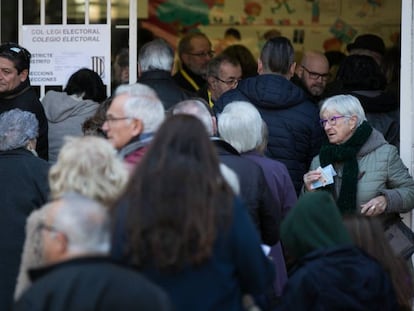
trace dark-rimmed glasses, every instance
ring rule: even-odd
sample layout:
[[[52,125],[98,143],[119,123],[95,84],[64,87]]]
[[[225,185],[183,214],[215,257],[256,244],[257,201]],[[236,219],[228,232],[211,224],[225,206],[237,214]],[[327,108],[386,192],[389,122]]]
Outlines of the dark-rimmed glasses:
[[[305,66],[301,65],[301,66],[308,74],[310,79],[314,80],[318,80],[320,78],[324,81],[328,80],[330,77],[330,73],[327,73],[323,74],[315,72],[308,70]]]
[[[351,116],[340,115],[336,115],[338,116],[333,116],[327,119],[320,119],[320,124],[322,127],[323,128],[325,127],[327,123],[332,126],[336,125],[338,119],[350,117]]]
[[[210,51],[205,52],[193,53],[187,52],[184,54],[192,55],[190,56],[203,57],[214,57],[215,53],[214,51],[210,50]]]
[[[219,78],[220,77],[214,76],[215,79],[229,86],[229,87],[233,87],[238,85],[238,84],[241,79],[231,79],[226,81]]]

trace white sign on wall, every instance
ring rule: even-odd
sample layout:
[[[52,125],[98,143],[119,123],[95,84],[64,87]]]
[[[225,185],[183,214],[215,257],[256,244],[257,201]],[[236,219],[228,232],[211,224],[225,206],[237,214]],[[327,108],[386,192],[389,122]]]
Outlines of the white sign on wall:
[[[110,28],[106,25],[90,25],[23,25],[22,44],[32,55],[30,69],[30,80],[32,85],[66,85],[71,74],[81,68],[88,68],[93,70],[99,74],[105,84],[110,84]]]

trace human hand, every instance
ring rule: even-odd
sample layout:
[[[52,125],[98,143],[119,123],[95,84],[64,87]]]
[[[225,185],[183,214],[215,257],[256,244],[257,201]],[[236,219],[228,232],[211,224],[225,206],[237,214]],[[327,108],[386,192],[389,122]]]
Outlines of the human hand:
[[[375,216],[383,213],[387,207],[387,203],[386,199],[384,195],[380,195],[372,199],[366,203],[361,205],[361,214],[363,214],[367,216]]]
[[[304,185],[307,191],[312,191],[315,189],[312,189],[312,183],[320,179],[322,174],[320,170],[314,170],[312,171],[307,172],[309,173],[304,174],[303,181],[304,181]]]

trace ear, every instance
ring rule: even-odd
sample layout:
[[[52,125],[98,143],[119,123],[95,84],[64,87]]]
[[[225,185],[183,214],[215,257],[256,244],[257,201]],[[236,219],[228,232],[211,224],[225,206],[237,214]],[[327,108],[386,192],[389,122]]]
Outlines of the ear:
[[[132,125],[132,133],[133,137],[135,137],[139,135],[143,132],[143,124],[141,120],[139,119],[132,119],[131,122],[132,122],[131,127]]]
[[[182,53],[180,59],[181,59],[181,63],[188,63],[189,57],[189,55],[185,53]]]
[[[24,69],[24,71],[23,69],[19,75],[21,83],[22,82],[23,82],[27,79],[28,75],[29,74],[28,69]]]
[[[207,79],[208,85],[210,89],[214,89],[216,85],[217,82],[215,78],[211,76],[207,77]]]
[[[259,58],[257,62],[258,67],[258,71],[257,69],[258,74],[262,74],[263,72],[263,64],[260,58]]]
[[[303,75],[304,70],[302,66],[300,65],[301,66],[296,65],[295,72],[297,76],[301,78]]]
[[[296,62],[293,62],[290,66],[288,73],[288,79],[290,80],[294,75],[296,66]]]
[[[349,118],[349,123],[351,130],[354,130],[357,126],[358,119],[357,116],[354,115]]]
[[[58,241],[54,244],[56,245],[56,250],[57,254],[59,257],[63,257],[68,251],[68,240],[67,235],[61,232],[55,232],[52,234],[56,235],[53,237]]]

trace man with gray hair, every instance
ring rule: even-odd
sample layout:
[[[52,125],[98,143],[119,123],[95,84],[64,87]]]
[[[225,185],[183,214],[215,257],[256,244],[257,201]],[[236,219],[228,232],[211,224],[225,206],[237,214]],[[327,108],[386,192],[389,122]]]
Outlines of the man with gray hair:
[[[21,311],[26,310],[128,310],[170,310],[170,303],[165,293],[136,272],[111,262],[108,256],[110,245],[110,220],[106,209],[95,201],[75,193],[66,193],[59,199],[44,206],[44,218],[37,229],[41,231],[44,258],[48,266],[29,270],[29,274],[34,283],[21,297],[15,304],[15,310]]]
[[[13,299],[13,293],[19,268],[24,241],[26,220],[30,213],[44,204],[49,196],[48,178],[49,164],[44,160],[35,155],[36,140],[38,136],[38,121],[34,113],[17,109],[13,109],[0,114],[0,200],[1,204],[0,209],[1,216],[0,221],[0,307],[5,310],[11,310]]]
[[[263,47],[258,63],[258,76],[245,79],[239,82],[238,87],[223,94],[215,104],[213,108],[217,114],[223,111],[224,106],[233,101],[246,101],[252,103],[259,111],[269,130],[269,137],[266,155],[280,161],[286,165],[295,187],[296,192],[299,193],[303,184],[303,176],[307,171],[314,156],[318,154],[324,135],[319,123],[319,113],[318,108],[307,97],[303,90],[290,81],[295,71],[294,50],[290,40],[281,36],[268,40]]]
[[[106,119],[101,129],[106,133],[108,139],[131,168],[140,161],[155,133],[165,118],[165,112],[162,103],[153,89],[143,84],[138,83],[130,85],[122,85],[117,88],[114,98],[106,113]]]
[[[279,225],[281,218],[281,206],[273,197],[271,192],[267,184],[262,170],[257,164],[250,160],[241,157],[238,151],[225,141],[217,137],[212,137],[216,132],[216,119],[210,115],[207,104],[201,99],[195,99],[193,100],[188,100],[178,103],[172,110],[173,115],[180,114],[188,114],[197,117],[205,126],[217,151],[221,163],[227,166],[236,173],[240,183],[240,195],[248,208],[253,220],[257,227],[263,243],[272,246],[278,242],[279,238]]]
[[[206,74],[207,84],[199,90],[198,94],[204,99],[208,101],[211,108],[213,107],[216,100],[224,93],[229,90],[237,87],[238,83],[242,77],[242,69],[240,64],[238,60],[228,55],[224,54],[220,54],[209,61]]]
[[[144,44],[139,52],[138,59],[138,71],[139,77],[138,82],[149,86],[154,89],[164,105],[165,110],[167,110],[178,102],[189,98],[191,96],[185,90],[180,88],[171,75],[173,69],[174,55],[174,51],[164,39],[157,39]]]

